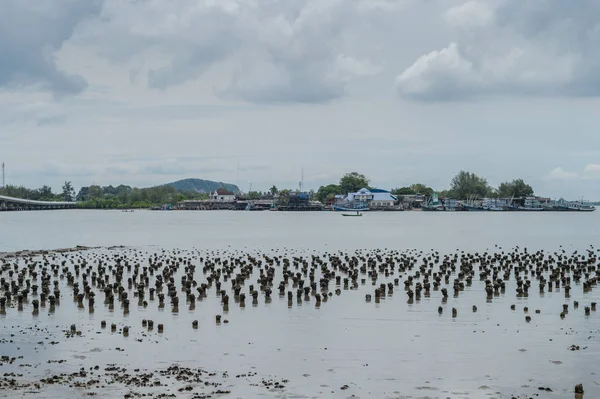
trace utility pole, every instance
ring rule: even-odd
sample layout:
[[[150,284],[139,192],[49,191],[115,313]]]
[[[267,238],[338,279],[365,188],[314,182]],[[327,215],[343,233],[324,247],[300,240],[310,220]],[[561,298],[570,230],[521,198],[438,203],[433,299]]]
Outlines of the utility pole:
[[[1,163],[2,175],[2,184],[1,188],[5,188],[5,163],[3,162]]]

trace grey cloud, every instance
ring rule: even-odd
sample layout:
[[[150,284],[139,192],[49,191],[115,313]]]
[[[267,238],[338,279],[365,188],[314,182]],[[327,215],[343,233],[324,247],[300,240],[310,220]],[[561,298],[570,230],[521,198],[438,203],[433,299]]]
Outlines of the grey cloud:
[[[155,0],[137,1],[105,0],[101,15],[82,29],[73,42],[86,45],[93,44],[100,55],[116,62],[125,62],[145,51],[150,50],[167,59],[159,66],[149,66],[147,83],[149,87],[163,90],[199,77],[214,64],[224,59],[241,48],[248,35],[245,24],[249,16],[240,13],[247,1],[228,1],[184,0],[176,2],[168,2]],[[130,79],[135,80],[141,72],[137,70],[130,73]]]
[[[202,0],[184,0],[176,3],[150,0],[143,2],[126,2],[119,0],[106,0],[102,16],[86,26],[76,40],[80,43],[93,43],[101,54],[115,61],[127,61],[137,54],[151,50],[166,57],[166,61],[157,66],[148,66],[148,87],[163,90],[198,78],[211,68],[229,60],[235,65],[234,76],[230,84],[214,89],[220,96],[254,102],[297,102],[314,103],[327,101],[344,96],[346,83],[354,77],[369,75],[364,70],[352,70],[352,54],[345,54],[351,47],[350,40],[343,35],[349,30],[359,30],[362,25],[372,25],[377,15],[384,15],[392,6],[390,1],[382,1],[366,8],[367,0],[350,1],[336,0],[272,0],[257,2],[245,0],[216,1]],[[357,60],[354,65],[367,65],[363,60]],[[135,79],[137,72],[130,76]]]
[[[217,96],[224,99],[234,99],[239,98],[249,102],[262,103],[322,103],[342,97],[345,93],[344,83],[334,79],[329,79],[308,69],[300,70],[296,69],[292,74],[282,65],[269,72],[269,68],[264,68],[260,73],[270,74],[270,78],[263,78],[247,79],[248,75],[236,74],[230,85],[225,88],[214,90]]]
[[[559,0],[496,0],[492,1],[472,0],[451,9],[445,15],[447,22],[455,27],[455,40],[445,48],[423,55],[397,76],[395,84],[399,95],[410,99],[431,101],[467,99],[478,96],[512,94],[554,96],[600,96],[600,77],[596,72],[600,64],[600,25],[596,17],[600,14],[600,2],[593,0],[584,0],[576,2],[566,2]]]
[[[187,177],[204,178],[217,178],[214,176],[224,176],[236,174],[237,164],[237,159],[229,156],[207,156],[201,157],[187,156],[179,156],[175,158],[160,159],[145,157],[114,156],[110,158],[111,165],[105,168],[96,167],[104,173],[117,176],[171,176],[171,178],[183,178]],[[242,175],[246,173],[257,172],[264,172],[273,169],[270,165],[258,162],[254,160],[245,160],[240,160],[239,170]]]
[[[58,68],[54,54],[72,35],[79,22],[85,18],[98,12],[102,3],[98,0],[55,0],[51,2],[28,0],[8,0],[2,2],[2,10],[0,16],[0,87],[12,89],[28,86],[36,86],[60,96],[77,93],[85,89],[87,85],[82,76],[66,73]]]
[[[155,157],[143,156],[142,157],[136,156],[132,156],[128,154],[120,154],[108,157],[111,162],[122,163],[144,163],[157,161]],[[220,160],[227,160],[231,161],[236,159],[228,156],[178,156],[177,159],[180,162],[202,162]]]
[[[554,40],[560,36],[565,35],[572,39],[580,39],[572,45],[582,44],[585,46],[586,32],[591,34],[598,24],[598,14],[600,10],[600,3],[596,0],[579,0],[575,2],[567,2],[559,0],[535,0],[523,2],[513,0],[500,3],[495,14],[495,18],[499,26],[514,29],[531,38],[552,35]]]
[[[236,165],[232,162],[216,162],[211,165],[201,162],[188,162],[183,158],[149,162],[138,166],[137,173],[152,175],[189,175],[194,177],[219,174],[230,174],[235,171]],[[240,166],[240,172],[260,171],[271,170],[270,166],[255,164],[250,165]]]
[[[124,1],[120,0],[104,0],[100,16],[86,24],[73,39],[74,43],[83,44],[93,44],[101,55],[113,61],[124,62],[149,49],[153,49],[170,56],[181,57],[174,62],[185,64],[187,60],[197,62],[205,58],[211,62],[215,61],[209,53],[218,53],[217,47],[226,48],[241,44],[245,34],[240,34],[243,29],[243,19],[239,17],[240,7],[247,1],[239,0],[212,1],[208,0],[182,0],[175,2],[167,2],[159,0]]]
[[[168,89],[170,87],[184,83],[203,74],[211,65],[212,59],[208,56],[201,61],[195,62],[189,60],[194,57],[186,56],[176,58],[170,65],[155,69],[150,69],[148,72],[148,87],[155,89],[164,90]],[[214,55],[222,52],[215,49]]]
[[[67,113],[59,106],[53,103],[35,102],[24,104],[15,104],[5,105],[0,112],[0,125],[15,126],[29,125],[42,126],[62,124],[66,122],[68,118]]]
[[[170,64],[156,69],[150,69],[148,75],[148,87],[164,90],[172,86],[179,85],[202,75],[215,63],[228,57],[241,40],[234,28],[228,28],[235,24],[233,17],[220,12],[213,12],[205,15],[196,22],[203,28],[195,34],[194,41],[183,37],[183,41],[175,45],[173,58]],[[206,23],[210,19],[210,23]]]
[[[350,28],[359,33],[362,26],[371,24],[373,16],[373,9],[365,10],[363,2],[332,1],[328,0],[319,2],[311,1],[297,2],[303,6],[286,13],[288,3],[276,2],[275,17],[263,17],[262,28],[259,34],[261,51],[257,51],[257,59],[238,69],[230,85],[217,91],[218,95],[239,97],[247,101],[268,103],[273,102],[282,102],[317,103],[330,101],[345,96],[347,82],[357,76],[375,74],[379,72],[376,68],[363,68],[371,63],[344,54],[344,49],[350,46],[344,36]]]
[[[190,174],[200,176],[204,174],[210,174],[232,172],[233,167],[222,167],[220,164],[216,165],[208,165],[204,162],[200,161],[192,162],[186,160],[182,158],[171,158],[169,159],[156,159],[144,161],[135,161],[115,163],[105,168],[104,172],[115,175],[168,175],[172,176],[177,175],[185,175]]]
[[[64,115],[56,115],[52,116],[46,116],[38,117],[36,121],[37,126],[54,125],[58,125],[63,124],[67,121],[67,117]]]
[[[11,178],[32,176],[48,178],[82,177],[90,176],[97,172],[97,169],[83,165],[73,168],[71,164],[53,161],[47,161],[38,166],[28,167],[21,165],[17,168],[10,170],[9,174]]]
[[[158,120],[194,120],[219,117],[224,115],[229,112],[238,111],[250,111],[256,107],[244,104],[226,104],[224,105],[166,105],[144,106],[127,106],[115,107],[111,112],[111,117],[121,119],[140,118]]]
[[[181,163],[176,160],[171,161],[160,161],[144,165],[139,169],[139,173],[154,175],[180,175],[190,173],[198,174],[209,173],[220,173],[230,171],[229,169],[214,167],[208,167]]]
[[[133,170],[129,167],[121,165],[112,165],[108,167],[107,167],[105,171],[107,174],[112,175],[119,175],[119,176],[132,174]]]

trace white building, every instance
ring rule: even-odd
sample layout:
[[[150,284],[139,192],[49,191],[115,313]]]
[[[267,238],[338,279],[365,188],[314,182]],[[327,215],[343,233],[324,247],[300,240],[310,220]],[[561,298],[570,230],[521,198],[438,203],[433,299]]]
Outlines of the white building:
[[[362,202],[366,203],[371,207],[389,207],[393,206],[397,203],[398,199],[396,196],[392,195],[389,191],[378,189],[373,189],[369,190],[364,188],[355,193],[348,193],[347,200],[351,202]]]
[[[223,188],[219,188],[213,193],[211,193],[210,198],[211,201],[220,202],[234,202],[235,200],[235,195],[234,193]]]

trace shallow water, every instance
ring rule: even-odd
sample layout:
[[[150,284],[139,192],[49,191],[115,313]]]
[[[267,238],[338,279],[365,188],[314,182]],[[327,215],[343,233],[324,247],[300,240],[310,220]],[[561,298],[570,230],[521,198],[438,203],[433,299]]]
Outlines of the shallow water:
[[[189,312],[181,292],[179,313],[173,314],[168,305],[159,311],[154,300],[144,310],[132,297],[131,312],[126,317],[117,304],[111,313],[102,302],[103,294],[98,292],[94,313],[76,307],[69,288],[61,284],[61,303],[52,315],[42,308],[38,317],[32,316],[30,304],[21,312],[11,307],[0,320],[0,355],[25,356],[13,364],[0,366],[0,372],[21,372],[24,379],[36,380],[52,372],[74,372],[84,367],[114,363],[132,368],[165,368],[174,363],[229,373],[230,377],[218,379],[233,393],[224,397],[333,398],[359,397],[364,398],[500,398],[522,395],[556,398],[572,397],[574,385],[583,382],[587,398],[600,397],[600,378],[594,374],[600,349],[600,316],[593,312],[586,318],[583,308],[600,298],[597,290],[583,295],[581,284],[572,284],[571,298],[566,299],[563,288],[540,295],[534,279],[528,298],[516,298],[514,278],[507,282],[506,292],[487,302],[483,283],[477,278],[455,299],[451,292],[441,317],[436,310],[441,303],[440,291],[432,291],[430,297],[408,304],[402,281],[415,271],[378,279],[378,284],[399,277],[401,285],[379,303],[365,303],[365,294],[375,291],[369,280],[356,290],[343,290],[316,309],[314,299],[298,304],[294,296],[292,307],[276,293],[281,274],[278,268],[272,302],[267,304],[262,294],[256,307],[248,299],[245,309],[231,301],[226,324],[215,325],[214,316],[223,313],[215,288]],[[528,247],[530,252],[541,249],[551,253],[564,247],[567,252],[581,251],[598,242],[598,214],[489,214],[371,213],[362,218],[344,218],[334,213],[222,212],[169,212],[60,211],[0,214],[0,251],[68,247],[76,245],[104,246],[117,245],[135,246],[139,249],[104,249],[66,255],[92,260],[98,254],[150,254],[166,248],[184,248],[185,256],[213,256],[204,249],[274,254],[269,248],[279,248],[280,254],[306,258],[342,249],[353,255],[357,248],[420,249],[452,254],[458,249],[468,251],[509,251],[513,246]],[[88,391],[54,387],[31,397],[83,396]],[[289,380],[284,390],[269,390],[251,385],[269,377]],[[142,318],[165,324],[165,333],[145,332],[141,324]],[[131,326],[129,338],[109,331],[112,323]],[[121,387],[91,390],[106,398],[124,393]],[[83,333],[81,337],[65,338],[63,333],[74,322]],[[258,377],[235,379],[233,375],[255,371]],[[564,302],[569,304],[569,313],[563,321],[559,316]],[[525,323],[524,306],[528,306],[532,322]],[[66,360],[65,364],[47,364],[47,360]],[[580,345],[581,351],[568,351],[570,345]],[[100,320],[107,320],[109,328],[100,329]],[[192,329],[191,320],[199,320],[199,329]],[[451,318],[451,308],[458,309],[458,318]],[[26,330],[34,325],[49,332]],[[550,387],[554,392],[538,391],[538,387]],[[579,301],[580,309],[573,309],[573,301]],[[195,271],[200,283],[202,270]],[[21,367],[25,362],[38,367]],[[37,343],[50,336],[42,346]],[[258,278],[256,270],[250,280]]]

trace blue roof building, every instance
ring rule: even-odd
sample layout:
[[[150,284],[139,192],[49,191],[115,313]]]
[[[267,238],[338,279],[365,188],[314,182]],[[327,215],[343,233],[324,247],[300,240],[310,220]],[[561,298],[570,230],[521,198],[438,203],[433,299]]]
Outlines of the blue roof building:
[[[375,207],[387,207],[394,206],[398,200],[398,197],[394,196],[388,191],[380,189],[371,189],[362,188],[358,192],[354,193],[349,193],[347,197],[347,201],[352,202],[361,202],[366,203],[370,206]]]

